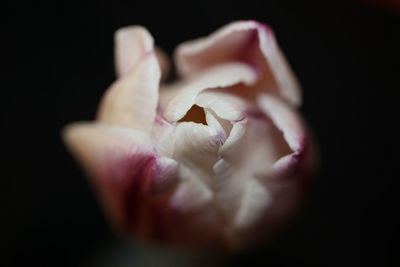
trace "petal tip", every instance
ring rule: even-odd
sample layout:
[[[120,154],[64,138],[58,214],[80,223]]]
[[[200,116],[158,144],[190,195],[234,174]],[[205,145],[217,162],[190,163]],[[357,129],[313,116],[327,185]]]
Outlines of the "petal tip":
[[[128,26],[121,28],[116,31],[114,35],[115,47],[115,58],[116,72],[119,77],[123,76],[128,74],[130,70],[136,66],[142,57],[144,55],[152,51],[154,47],[154,40],[152,36],[148,30],[141,26]]]

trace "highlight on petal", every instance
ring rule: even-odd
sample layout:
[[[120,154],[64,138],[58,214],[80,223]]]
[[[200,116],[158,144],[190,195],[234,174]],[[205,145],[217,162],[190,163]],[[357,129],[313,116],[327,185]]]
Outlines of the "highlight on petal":
[[[257,70],[261,78],[252,90],[271,93],[278,96],[293,105],[298,106],[301,104],[301,98],[300,87],[286,59],[277,44],[272,30],[266,25],[253,21],[240,21],[231,23],[211,34],[210,36],[191,41],[186,42],[180,45],[175,52],[175,59],[179,73],[183,76],[187,76],[207,68],[222,64],[229,62],[242,62],[250,65]]]
[[[131,70],[131,72],[115,82],[107,91],[103,97],[98,113],[98,119],[100,122],[133,128],[147,132],[150,132],[155,119],[158,102],[158,89],[161,75],[159,66],[154,52],[145,53],[137,66]]]

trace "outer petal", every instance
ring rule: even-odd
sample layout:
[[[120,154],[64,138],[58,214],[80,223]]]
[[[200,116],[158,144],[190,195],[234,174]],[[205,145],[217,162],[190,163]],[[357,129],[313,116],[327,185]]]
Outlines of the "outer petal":
[[[184,76],[189,75],[209,67],[234,61],[240,61],[252,65],[260,74],[263,78],[257,84],[254,89],[258,91],[268,92],[276,95],[294,105],[300,105],[301,101],[300,88],[296,79],[280,49],[277,44],[272,30],[266,25],[253,21],[241,21],[229,24],[207,37],[183,43],[177,49],[175,53],[175,59],[177,63],[179,72]]]
[[[144,134],[135,130],[116,126],[111,126],[94,123],[77,123],[67,127],[63,133],[64,140],[71,151],[78,159],[88,174],[112,222],[119,228],[131,232],[137,232],[142,235],[147,235],[154,231],[145,221],[150,216],[144,207],[151,198],[157,196],[175,184],[177,164],[174,160],[157,156],[148,137]]]
[[[109,88],[104,96],[98,112],[98,120],[105,123],[124,126],[133,128],[147,132],[150,132],[155,119],[158,101],[158,88],[160,80],[160,69],[154,52],[145,53],[137,66],[130,71],[130,73],[118,80]]]

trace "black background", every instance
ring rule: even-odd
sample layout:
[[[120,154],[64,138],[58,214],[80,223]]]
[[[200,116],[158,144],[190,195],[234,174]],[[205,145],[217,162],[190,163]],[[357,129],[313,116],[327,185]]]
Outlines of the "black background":
[[[91,120],[94,116],[100,97],[113,80],[113,34],[119,27],[134,24],[144,25],[152,32],[157,44],[171,54],[175,46],[183,41],[208,34],[228,22],[239,19],[255,19],[271,25],[304,90],[304,104],[301,110],[313,129],[320,145],[321,159],[321,172],[313,188],[310,201],[304,212],[292,227],[270,246],[251,253],[232,258],[231,265],[239,266],[389,266],[395,258],[394,233],[398,226],[393,217],[399,210],[397,203],[399,193],[393,182],[398,178],[399,106],[400,73],[399,60],[400,11],[353,1],[265,1],[256,2],[246,1],[235,3],[188,1],[180,5],[170,2],[158,3],[154,1],[55,1],[6,4],[6,35],[1,39],[6,45],[2,50],[3,76],[1,86],[5,110],[2,125],[7,137],[2,141],[6,149],[6,175],[1,177],[0,198],[0,266],[91,266],[92,259],[115,240],[80,169],[66,151],[59,137],[62,126],[69,122],[80,120]]]

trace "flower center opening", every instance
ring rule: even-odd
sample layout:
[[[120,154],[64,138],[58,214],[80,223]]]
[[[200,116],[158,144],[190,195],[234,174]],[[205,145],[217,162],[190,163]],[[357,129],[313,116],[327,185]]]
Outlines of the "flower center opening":
[[[206,125],[207,125],[205,111],[204,113],[204,109],[196,105],[193,105],[188,111],[183,118],[178,121],[179,122],[191,122],[200,123]]]

